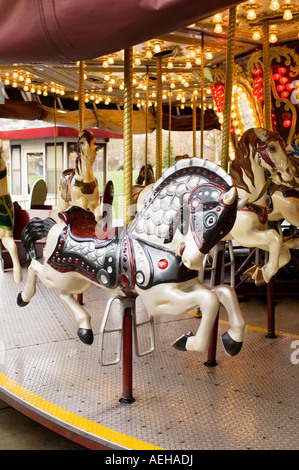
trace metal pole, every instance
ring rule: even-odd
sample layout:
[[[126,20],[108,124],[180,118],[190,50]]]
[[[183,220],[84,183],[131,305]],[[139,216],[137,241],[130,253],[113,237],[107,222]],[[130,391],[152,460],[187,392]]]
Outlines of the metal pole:
[[[264,116],[265,123],[264,123],[266,130],[272,130],[271,107],[271,72],[270,67],[269,44],[269,26],[267,21],[263,21],[263,68],[264,90],[264,111],[265,117]]]
[[[171,103],[172,93],[170,88],[169,93],[169,126],[168,143],[169,141],[168,150],[168,168],[170,167],[171,151],[171,117],[172,113],[171,109],[172,107]]]
[[[149,80],[148,67],[147,65],[146,82],[146,121],[145,140],[145,181],[144,183],[146,187],[147,185],[147,169],[148,149],[148,111],[149,91]]]
[[[158,54],[157,57],[157,100],[156,123],[156,177],[157,181],[161,176],[162,172],[162,56]]]
[[[236,17],[236,7],[232,7],[229,11],[229,19],[228,42],[227,54],[226,69],[226,77],[225,96],[223,118],[222,146],[221,159],[221,166],[226,172],[228,169],[229,142],[230,136],[232,92],[234,76],[234,63],[235,41]]]
[[[193,133],[193,157],[196,157],[196,130],[197,126],[196,119],[196,97],[194,93],[193,92],[192,99],[192,104],[193,106],[192,111],[192,115]]]
[[[123,404],[129,404],[134,402],[135,400],[133,397],[133,389],[132,385],[133,379],[133,365],[132,354],[133,356],[132,347],[133,340],[132,329],[132,308],[124,308],[123,334],[123,348],[122,352],[123,356],[123,386],[122,397],[119,401]]]
[[[201,134],[200,151],[200,155],[202,159],[203,157],[203,153],[204,133],[204,35],[202,35],[201,40],[201,101],[200,124]]]
[[[79,66],[79,121],[78,125],[79,133],[84,129],[84,113],[85,109],[84,98],[84,81],[85,63],[84,61],[80,61]]]
[[[124,223],[126,227],[128,225],[132,217],[130,210],[132,202],[132,129],[132,122],[133,100],[133,51],[131,47],[125,50],[124,63],[124,129],[123,133],[124,139]]]

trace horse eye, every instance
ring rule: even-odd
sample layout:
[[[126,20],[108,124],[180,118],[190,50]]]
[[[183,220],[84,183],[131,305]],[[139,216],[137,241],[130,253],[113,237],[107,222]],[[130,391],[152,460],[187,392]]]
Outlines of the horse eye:
[[[217,218],[215,214],[208,214],[205,219],[205,223],[206,227],[210,227],[214,226],[217,221]]]
[[[276,147],[277,146],[271,145],[267,148],[269,148],[269,151],[273,153],[274,152],[277,150]]]

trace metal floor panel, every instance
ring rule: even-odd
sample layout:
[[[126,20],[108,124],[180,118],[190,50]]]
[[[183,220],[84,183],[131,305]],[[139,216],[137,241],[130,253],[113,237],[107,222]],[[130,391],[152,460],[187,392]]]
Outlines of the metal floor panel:
[[[206,354],[191,352],[180,352],[171,347],[171,343],[183,333],[196,330],[200,320],[192,316],[172,317],[164,316],[155,320],[156,348],[149,356],[133,358],[133,393],[136,403],[124,405],[119,403],[122,393],[122,364],[104,367],[98,363],[98,341],[101,322],[109,295],[107,291],[94,287],[84,294],[84,305],[91,315],[95,339],[93,346],[85,346],[76,337],[77,324],[71,312],[60,300],[58,292],[47,290],[39,281],[36,295],[27,307],[21,308],[16,305],[16,298],[23,285],[14,285],[9,272],[0,274],[1,295],[0,304],[0,343],[4,348],[0,353],[0,390],[3,399],[7,396],[58,424],[97,444],[113,449],[222,450],[299,449],[299,404],[298,400],[299,378],[299,364],[291,363],[292,344],[299,336],[281,333],[276,339],[265,338],[265,331],[247,328],[242,352],[235,358],[227,357],[219,343],[217,349],[217,367],[205,367]],[[222,320],[219,325],[219,336],[229,328]],[[137,307],[142,312],[142,304]]]

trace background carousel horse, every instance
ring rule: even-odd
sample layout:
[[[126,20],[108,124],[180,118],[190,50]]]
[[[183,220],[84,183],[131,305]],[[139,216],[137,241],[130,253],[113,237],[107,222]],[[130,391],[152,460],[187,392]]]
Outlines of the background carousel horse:
[[[246,131],[242,136],[237,146],[235,159],[233,160],[230,173],[237,190],[239,198],[247,198],[248,202],[242,211],[238,211],[235,225],[226,240],[233,239],[242,246],[252,248],[257,247],[270,253],[268,261],[263,267],[255,266],[244,273],[252,277],[257,285],[268,283],[281,267],[287,264],[290,259],[290,252],[277,231],[272,229],[267,229],[268,215],[266,201],[267,193],[266,188],[269,181],[279,184],[288,183],[292,181],[295,169],[288,159],[283,141],[278,133],[259,128],[254,128]]]
[[[18,294],[18,306],[26,306],[35,293],[37,276],[47,288],[59,288],[61,299],[71,308],[79,324],[78,335],[83,343],[91,344],[93,340],[90,317],[84,308],[75,300],[74,295],[85,291],[93,284],[110,290],[119,296],[135,298],[139,295],[150,315],[154,316],[162,314],[178,315],[200,306],[202,313],[202,320],[195,336],[190,333],[180,338],[172,345],[178,349],[204,351],[208,348],[212,330],[221,302],[227,310],[230,326],[230,330],[221,337],[227,354],[234,355],[241,350],[245,326],[234,289],[227,285],[217,286],[211,289],[199,282],[198,273],[206,253],[232,229],[236,216],[238,201],[231,179],[222,168],[208,161],[195,158],[181,161],[164,172],[162,176],[155,184],[143,207],[126,231],[123,227],[100,232],[92,214],[75,207],[60,214],[61,220],[58,224],[50,220],[32,219],[24,230],[22,235],[24,248],[31,258],[24,290]],[[34,258],[34,245],[38,228],[43,237],[47,225],[52,225],[47,238],[44,266]]]
[[[22,269],[20,263],[16,244],[13,237],[14,215],[14,209],[11,197],[8,191],[7,178],[7,169],[2,144],[1,142],[0,149],[0,237],[2,243],[9,253],[11,257],[13,265],[13,276],[14,282],[19,283],[22,281]]]
[[[136,205],[141,192],[147,187],[150,185],[152,186],[155,181],[154,171],[152,165],[148,164],[147,165],[147,170],[146,179],[145,176],[145,165],[143,165],[136,180],[136,185],[132,185],[132,204]],[[145,184],[145,178],[146,180],[146,187]]]
[[[101,216],[101,210],[99,207],[99,192],[96,180],[93,171],[93,167],[96,157],[95,142],[96,140],[92,132],[84,130],[79,134],[78,145],[78,155],[76,158],[76,169],[68,169],[63,171],[60,179],[58,200],[58,204],[61,211],[67,210],[68,207],[77,206],[90,211],[95,214],[96,220],[100,220]]]
[[[299,228],[299,137],[296,137],[286,148],[290,160],[295,169],[294,179],[287,185],[276,185],[269,188],[267,201],[268,207],[268,217],[270,222],[278,222],[284,220],[294,227]],[[295,249],[299,247],[299,239],[297,236],[288,238],[285,242],[290,249]]]

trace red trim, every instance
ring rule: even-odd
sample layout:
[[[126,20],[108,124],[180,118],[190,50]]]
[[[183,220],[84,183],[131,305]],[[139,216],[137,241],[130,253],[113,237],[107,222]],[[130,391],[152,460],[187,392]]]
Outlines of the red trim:
[[[0,131],[0,140],[5,140],[36,139],[54,137],[55,135],[55,127],[47,127],[43,128],[35,128],[15,130]],[[78,138],[78,130],[75,128],[59,126],[56,129],[56,137],[73,137]],[[94,135],[97,138],[123,138],[122,134],[118,134],[98,129],[93,128],[89,129]]]

